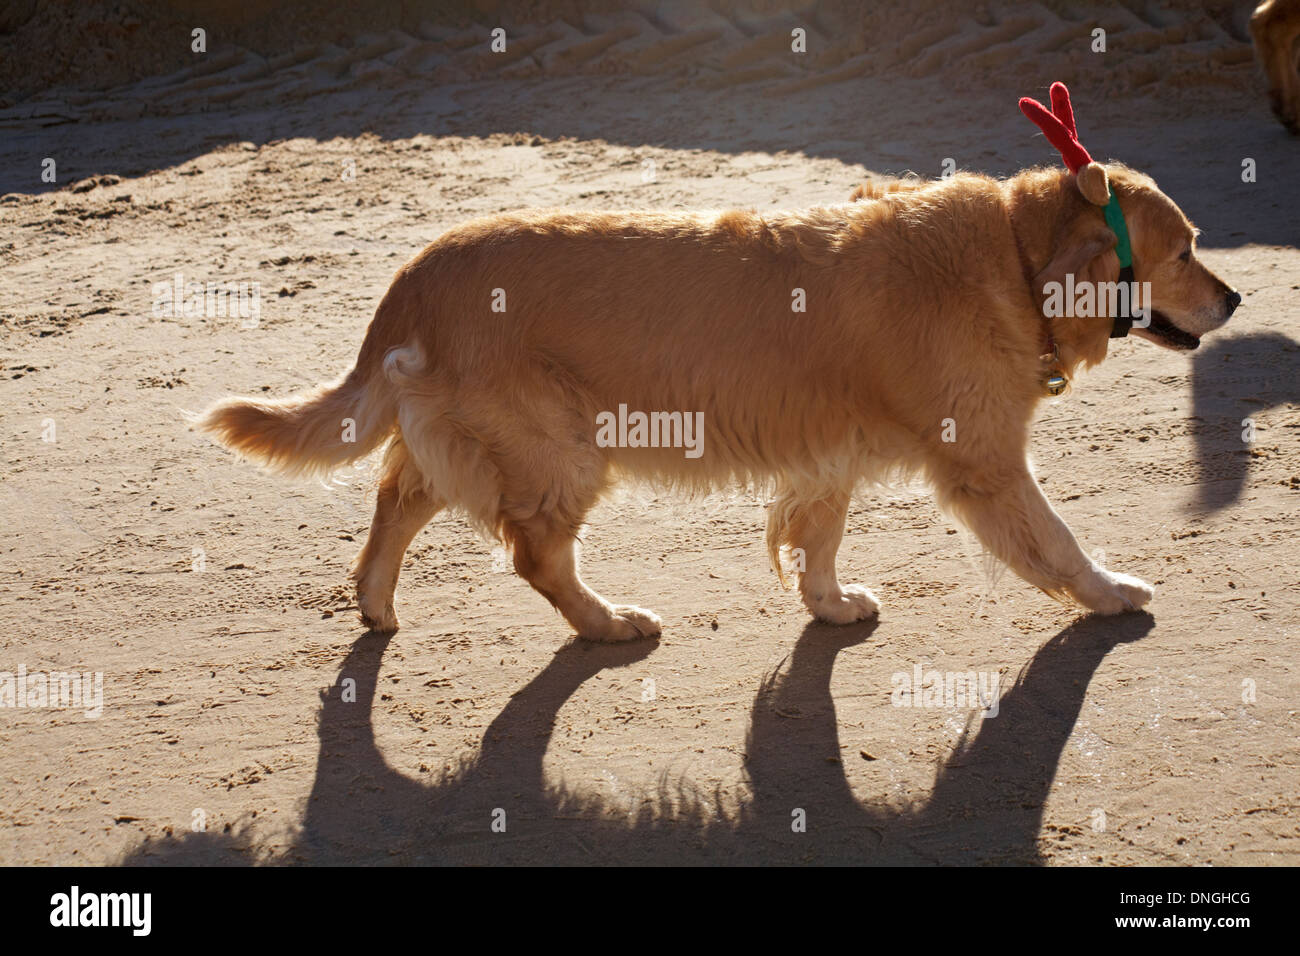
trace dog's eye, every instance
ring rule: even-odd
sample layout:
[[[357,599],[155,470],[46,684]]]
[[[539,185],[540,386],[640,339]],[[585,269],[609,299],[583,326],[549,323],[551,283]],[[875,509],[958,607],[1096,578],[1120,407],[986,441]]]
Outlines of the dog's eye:
[[[1190,259],[1191,251],[1189,247],[1189,249],[1183,251],[1178,258],[1182,261],[1187,263]]]

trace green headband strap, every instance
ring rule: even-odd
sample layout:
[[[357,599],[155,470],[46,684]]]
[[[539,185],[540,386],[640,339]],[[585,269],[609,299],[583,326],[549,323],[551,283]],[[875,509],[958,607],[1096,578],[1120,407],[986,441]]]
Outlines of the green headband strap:
[[[1131,267],[1132,257],[1130,238],[1125,219],[1119,204],[1117,194],[1111,189],[1108,202],[1104,209],[1104,217],[1107,225],[1116,235],[1118,240],[1115,249],[1121,268]]]

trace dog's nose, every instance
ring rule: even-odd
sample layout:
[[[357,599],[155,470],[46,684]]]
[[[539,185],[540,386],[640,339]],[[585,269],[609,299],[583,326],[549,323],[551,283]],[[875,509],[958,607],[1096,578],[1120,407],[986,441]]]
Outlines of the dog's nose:
[[[1234,290],[1230,290],[1226,295],[1226,302],[1227,316],[1231,316],[1234,312],[1241,302],[1241,295]]]

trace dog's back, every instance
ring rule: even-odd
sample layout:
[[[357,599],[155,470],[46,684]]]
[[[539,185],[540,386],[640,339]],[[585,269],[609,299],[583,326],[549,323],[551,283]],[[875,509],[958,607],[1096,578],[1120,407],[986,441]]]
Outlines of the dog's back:
[[[606,447],[603,456],[625,471],[699,487],[821,467],[847,467],[846,454],[893,460],[907,456],[897,426],[930,429],[935,385],[955,373],[953,356],[1008,345],[1001,316],[951,306],[986,294],[1018,267],[996,184],[977,177],[963,177],[874,204],[763,214],[747,211],[680,213],[526,211],[470,223],[443,236],[398,275],[371,332],[390,348],[418,346],[425,359],[424,375],[451,388],[441,413],[477,432],[519,431],[521,443],[576,429],[591,437],[597,416],[624,407],[630,412],[703,413],[706,453],[689,458],[678,449]],[[399,387],[420,390],[419,377],[406,376]],[[936,378],[918,374],[914,364],[926,365]]]

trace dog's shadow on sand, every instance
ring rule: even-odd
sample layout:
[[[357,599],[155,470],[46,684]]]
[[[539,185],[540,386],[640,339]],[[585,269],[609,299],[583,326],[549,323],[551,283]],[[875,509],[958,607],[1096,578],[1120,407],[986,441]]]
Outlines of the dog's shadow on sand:
[[[1253,416],[1280,405],[1300,402],[1300,343],[1279,332],[1263,332],[1218,339],[1193,353],[1193,426],[1198,472],[1195,497],[1188,507],[1192,512],[1213,513],[1237,503],[1247,487],[1254,442],[1267,443],[1265,433],[1252,433]]]
[[[1040,649],[1001,702],[998,716],[980,721],[974,737],[962,740],[940,772],[929,796],[904,811],[885,803],[864,803],[854,795],[843,772],[831,678],[837,655],[863,643],[876,628],[873,622],[838,629],[813,623],[803,630],[790,657],[763,681],[752,707],[745,760],[749,789],[740,807],[719,815],[717,794],[694,793],[688,784],[661,778],[657,792],[615,799],[547,781],[543,761],[562,704],[599,671],[632,665],[654,651],[653,641],[618,646],[569,643],[511,700],[486,730],[476,758],[431,784],[394,772],[376,745],[370,712],[388,637],[369,633],[356,641],[331,689],[322,696],[317,773],[297,841],[269,862],[323,864],[588,864],[594,863],[727,864],[836,863],[900,864],[1039,863],[1038,839],[1046,797],[1095,670],[1112,647],[1144,637],[1155,623],[1148,613],[1111,618],[1085,617],[1064,628]],[[201,833],[148,841],[123,859],[126,865],[236,864],[249,861],[252,847],[237,836]],[[342,686],[355,680],[355,701],[344,701]],[[802,809],[805,832],[791,825]]]

